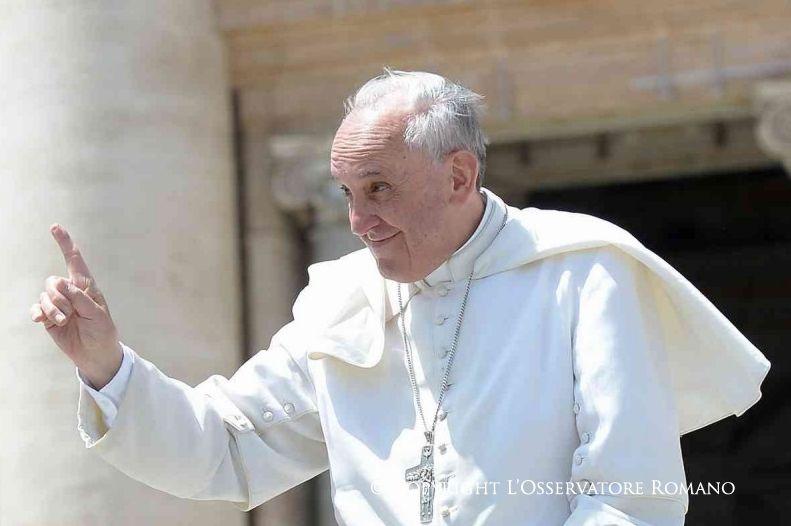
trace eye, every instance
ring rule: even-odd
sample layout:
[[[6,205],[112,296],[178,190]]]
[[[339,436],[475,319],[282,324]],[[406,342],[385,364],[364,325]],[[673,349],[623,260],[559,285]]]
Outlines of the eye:
[[[389,189],[389,185],[386,183],[373,183],[371,189],[371,191],[375,193],[383,191]]]
[[[342,194],[346,197],[348,198],[350,196],[350,192],[348,188],[345,186],[340,186],[339,189]]]

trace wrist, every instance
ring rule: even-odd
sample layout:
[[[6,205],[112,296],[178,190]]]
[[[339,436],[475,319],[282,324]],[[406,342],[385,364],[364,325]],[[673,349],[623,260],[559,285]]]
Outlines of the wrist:
[[[123,361],[123,351],[120,342],[116,341],[115,348],[110,351],[101,353],[104,360],[78,365],[78,369],[83,377],[92,388],[99,390],[106,386],[118,372]]]

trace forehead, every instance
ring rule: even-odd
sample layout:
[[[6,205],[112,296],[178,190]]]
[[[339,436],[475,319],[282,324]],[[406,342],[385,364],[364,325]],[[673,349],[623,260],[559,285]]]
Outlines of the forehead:
[[[406,152],[406,147],[403,141],[403,135],[405,123],[401,115],[390,113],[377,115],[372,113],[360,113],[346,118],[338,129],[334,138],[331,151],[331,168],[333,172],[359,168],[363,165],[370,164],[386,164],[404,156]]]

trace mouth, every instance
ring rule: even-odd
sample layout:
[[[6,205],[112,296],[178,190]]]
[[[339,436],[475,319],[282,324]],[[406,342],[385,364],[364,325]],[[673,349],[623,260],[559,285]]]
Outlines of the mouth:
[[[367,240],[368,245],[373,248],[377,248],[382,246],[388,243],[396,237],[400,232],[396,232],[396,233],[386,238],[378,240],[371,240],[369,237]]]

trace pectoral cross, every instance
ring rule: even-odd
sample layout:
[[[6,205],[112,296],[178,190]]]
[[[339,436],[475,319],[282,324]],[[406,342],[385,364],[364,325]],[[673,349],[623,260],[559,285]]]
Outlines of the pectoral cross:
[[[427,432],[428,444],[422,447],[420,463],[406,470],[405,475],[406,482],[419,482],[420,494],[420,519],[422,524],[431,523],[433,515],[434,482],[433,463],[433,443]]]

